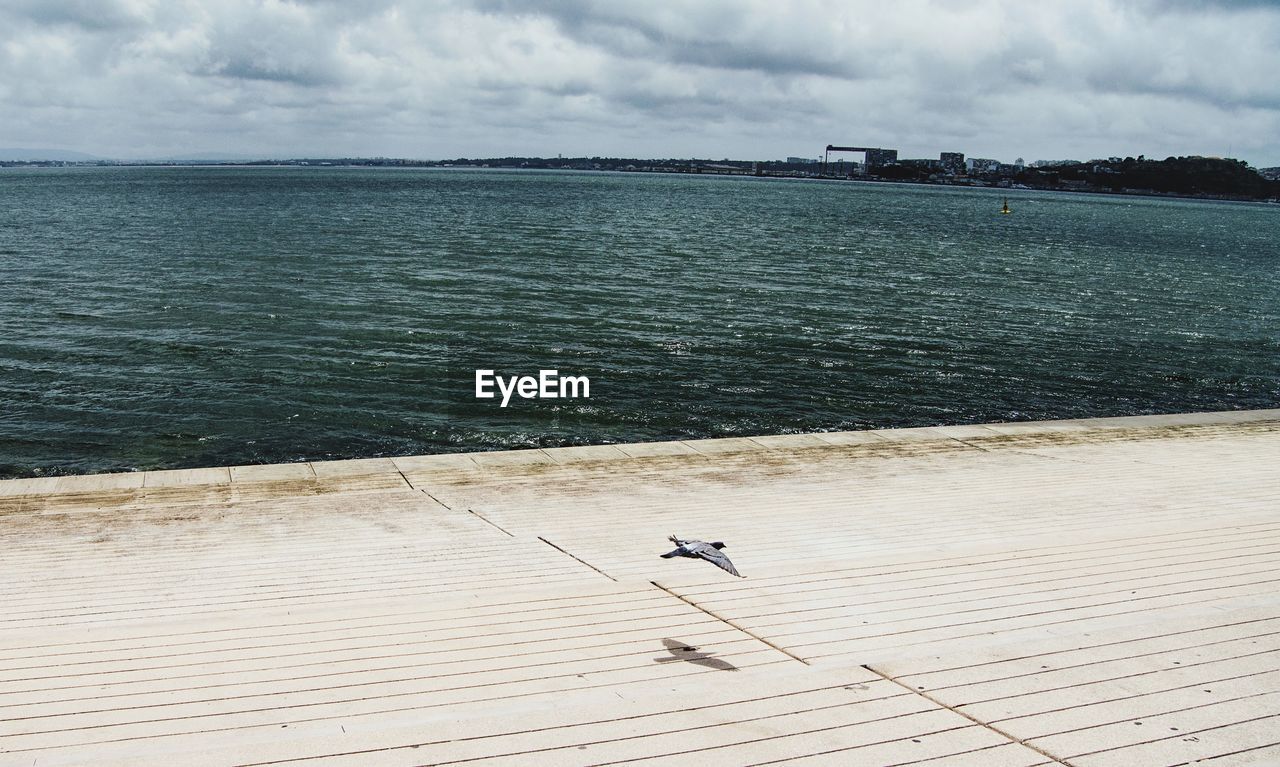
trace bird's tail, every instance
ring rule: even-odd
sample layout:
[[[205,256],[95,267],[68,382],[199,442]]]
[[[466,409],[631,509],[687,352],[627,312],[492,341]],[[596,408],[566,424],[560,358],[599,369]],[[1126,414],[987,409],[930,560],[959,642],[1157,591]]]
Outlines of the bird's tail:
[[[662,558],[672,558],[678,555],[678,551],[673,551],[668,553],[662,554],[659,556]]]

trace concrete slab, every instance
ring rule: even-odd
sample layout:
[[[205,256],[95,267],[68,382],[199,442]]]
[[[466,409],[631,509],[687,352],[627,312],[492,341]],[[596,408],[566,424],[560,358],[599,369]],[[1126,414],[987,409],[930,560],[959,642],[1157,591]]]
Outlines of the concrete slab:
[[[314,479],[299,464],[0,483],[0,583],[0,765],[112,764],[662,764],[690,758],[717,764],[1121,765],[1264,762],[1275,756],[1280,708],[1280,413],[1269,411],[1018,426],[985,425],[316,463]],[[659,559],[669,533],[723,541],[745,580],[693,559]]]
[[[1196,414],[1201,418],[1203,423],[1212,424],[1234,424],[1256,422],[1280,422],[1280,408],[1275,409],[1263,409],[1209,412]]]
[[[999,433],[985,425],[977,424],[970,425],[940,426],[934,428],[938,434],[959,440],[990,438]]]
[[[599,461],[622,460],[631,457],[626,453],[613,445],[599,445],[548,449],[541,451],[553,461],[560,464],[588,461]]]
[[[316,477],[324,479],[332,478],[377,475],[399,475],[400,471],[391,458],[372,458],[365,459],[311,462],[310,465]]]
[[[402,472],[472,470],[478,469],[478,465],[474,461],[471,453],[452,453],[447,454],[395,457],[391,459],[394,465]]]
[[[684,441],[684,444],[702,455],[711,455],[728,454],[761,451],[769,449],[763,444],[752,439],[743,437],[695,440]]]
[[[630,443],[614,446],[626,455],[633,458],[640,457],[691,455],[702,455],[687,443],[676,441],[668,442]]]
[[[220,484],[228,484],[232,481],[229,467],[219,467],[215,468],[205,468],[170,470],[151,471],[145,472],[142,487],[163,487],[187,485]]]
[[[886,441],[878,431],[863,431],[823,432],[812,435],[828,444],[841,446],[875,444]]]
[[[943,427],[920,427],[918,428],[904,428],[880,430],[874,433],[878,438],[896,442],[924,442],[937,441],[941,442],[954,441],[952,430],[962,430],[958,427],[947,428]],[[991,436],[991,431],[987,430],[985,434],[979,436]],[[967,430],[972,433],[972,429]]]
[[[542,464],[555,466],[556,462],[543,451],[538,449],[496,451],[471,454],[471,459],[482,468],[521,466]]]
[[[340,728],[325,720],[293,721],[284,733],[269,727],[239,729],[240,742],[233,747],[211,732],[182,736],[183,750],[152,740],[170,754],[178,750],[194,766],[244,763],[248,753],[253,763],[325,760],[328,765],[409,765],[469,762],[493,765],[553,764],[588,765],[620,760],[658,763],[684,753],[713,763],[746,764],[794,759],[849,758],[860,764],[864,755],[873,762],[904,752],[922,758],[951,758],[953,763],[1031,765],[1044,757],[863,671],[818,675],[799,667],[783,673],[768,667],[728,674],[672,661],[677,667],[654,665],[654,671],[677,671],[658,690],[649,684],[591,685],[558,693],[554,707],[519,698],[478,706],[454,705],[452,717],[429,706],[396,714],[342,716]],[[133,759],[158,762],[157,753],[140,754],[123,743],[98,745],[97,763],[123,763]],[[78,754],[75,748],[49,753],[55,765]],[[203,742],[209,749],[190,748]]]
[[[14,497],[32,494],[53,492],[60,477],[36,477],[32,478],[14,479],[0,481],[0,497]]]
[[[237,466],[230,467],[230,475],[233,483],[246,482],[312,479],[316,476],[309,463],[299,463]]]
[[[479,593],[456,585],[451,595],[429,601],[386,593],[386,578],[379,578],[384,596],[351,595],[343,601],[259,607],[238,599],[234,608],[211,614],[202,610],[122,615],[103,631],[42,646],[52,663],[30,656],[33,633],[7,618],[0,628],[6,648],[0,727],[7,759],[37,756],[46,764],[136,757],[136,740],[155,741],[158,754],[181,742],[181,751],[194,754],[256,735],[274,742],[282,729],[333,731],[338,723],[361,728],[405,727],[425,717],[485,716],[492,706],[538,698],[545,703],[575,690],[609,689],[796,662],[688,605],[647,586],[623,586],[586,578],[560,589],[544,576],[539,587],[488,588]],[[539,543],[537,549],[566,567],[579,565]],[[494,546],[516,550],[521,544],[508,539]],[[477,572],[476,585],[493,579]]]
[[[144,483],[144,472],[129,472],[127,473],[118,473],[59,477],[51,492],[56,493],[98,492],[106,490],[129,489],[134,489],[142,487]]]
[[[983,424],[984,428],[999,435],[1025,435],[1052,434],[1064,432],[1082,432],[1104,428],[1100,423],[1091,427],[1088,421],[1068,420],[1057,421],[998,422]]]
[[[431,491],[452,507],[481,508],[506,530],[577,543],[596,565],[616,576],[652,577],[653,550],[670,534],[712,536],[730,543],[729,553],[747,550],[741,571],[789,565],[802,546],[804,569],[822,568],[826,561],[988,547],[995,541],[1016,541],[1015,549],[1037,539],[1106,540],[1112,531],[1214,526],[1246,516],[1268,516],[1277,489],[1268,456],[1280,456],[1280,439],[1272,432],[1183,443],[1179,438],[1131,443],[1049,446],[1030,456],[1024,448],[976,450],[949,439],[940,443],[877,443],[790,452],[778,450],[708,456],[697,462],[612,467],[595,475],[559,466],[526,478],[508,475],[490,480],[479,474]],[[1131,450],[1187,456],[1168,466],[1136,465],[1114,458]],[[821,530],[822,547],[812,547],[814,533]],[[666,566],[658,574],[665,579],[673,571]]]
[[[783,435],[767,435],[750,437],[751,441],[770,449],[783,449],[790,450],[814,447],[824,447],[829,444],[816,434],[785,434]]]
[[[100,492],[105,490],[134,489],[142,487],[144,476],[141,472],[45,477],[0,481],[0,497],[11,497],[29,495],[41,495],[67,493],[83,493]]]
[[[1119,765],[1138,764],[1171,764],[1236,755],[1243,749],[1272,744],[1274,740],[1257,741],[1255,725],[1265,720],[1273,734],[1280,703],[1280,605],[1269,599],[1262,606],[1236,611],[1184,612],[1175,619],[1101,629],[975,653],[953,652],[915,658],[899,658],[871,666],[877,671],[1035,747],[1075,764]]]

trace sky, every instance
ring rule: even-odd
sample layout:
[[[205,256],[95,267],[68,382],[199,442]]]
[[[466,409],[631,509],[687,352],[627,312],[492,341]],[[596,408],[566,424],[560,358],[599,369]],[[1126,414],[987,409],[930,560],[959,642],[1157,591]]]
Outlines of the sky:
[[[902,157],[936,157],[945,150],[1002,160],[1188,155],[1232,156],[1262,168],[1280,164],[1280,2],[1165,0],[1001,0],[858,2],[847,0],[652,0],[642,3],[583,0],[441,0],[437,2],[295,0],[0,0],[0,148],[53,148],[127,159],[224,153],[249,157],[400,157],[426,159],[513,156],[695,157],[758,160],[819,156],[827,143],[898,148]]]

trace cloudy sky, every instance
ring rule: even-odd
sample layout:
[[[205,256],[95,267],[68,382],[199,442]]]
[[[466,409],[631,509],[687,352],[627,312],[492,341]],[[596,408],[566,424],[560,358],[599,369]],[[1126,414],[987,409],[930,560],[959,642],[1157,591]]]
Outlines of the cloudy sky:
[[[1261,167],[1280,163],[1280,3],[1173,0],[1002,0],[855,2],[844,0],[657,0],[641,3],[599,1],[409,0],[0,0],[0,148],[59,148],[124,159],[215,152],[257,156],[383,156],[435,158],[517,155],[774,158],[818,155],[827,143],[896,147],[911,158],[953,151],[1005,160],[1187,154],[1235,156]]]

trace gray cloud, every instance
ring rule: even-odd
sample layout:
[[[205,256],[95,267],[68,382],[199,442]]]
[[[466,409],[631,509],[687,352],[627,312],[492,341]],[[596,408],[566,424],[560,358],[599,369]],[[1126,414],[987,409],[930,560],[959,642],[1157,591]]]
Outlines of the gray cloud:
[[[1149,0],[1148,10],[1159,11],[1167,10],[1199,13],[1208,12],[1240,12],[1256,10],[1275,10],[1275,0]]]
[[[39,26],[68,26],[97,31],[114,31],[138,26],[144,23],[144,19],[127,3],[114,0],[10,0],[7,5],[10,14],[14,17]]]
[[[915,157],[953,150],[1005,159],[1123,154],[1235,154],[1259,165],[1280,165],[1280,10],[1274,3],[1093,0],[849,3],[838,0],[801,0],[784,4],[754,0],[668,0],[640,5],[592,0],[381,2],[209,0],[6,0],[0,8],[0,146],[49,146],[124,157],[216,151],[275,156],[309,154],[439,157],[511,154],[594,154],[770,158],[793,154],[815,155],[827,142],[894,146]]]
[[[854,58],[833,44],[839,40],[820,34],[822,45],[817,47],[799,46],[774,24],[762,24],[741,11],[741,4],[729,2],[701,3],[695,8],[674,6],[672,12],[653,12],[652,7],[590,0],[560,0],[538,4],[519,3],[508,0],[489,0],[476,6],[484,10],[521,16],[541,16],[554,20],[559,30],[569,38],[581,44],[603,48],[615,54],[643,61],[659,60],[699,67],[742,70],[781,75],[816,75],[843,78],[857,77],[859,71]],[[801,26],[813,22],[800,12],[793,17]]]

